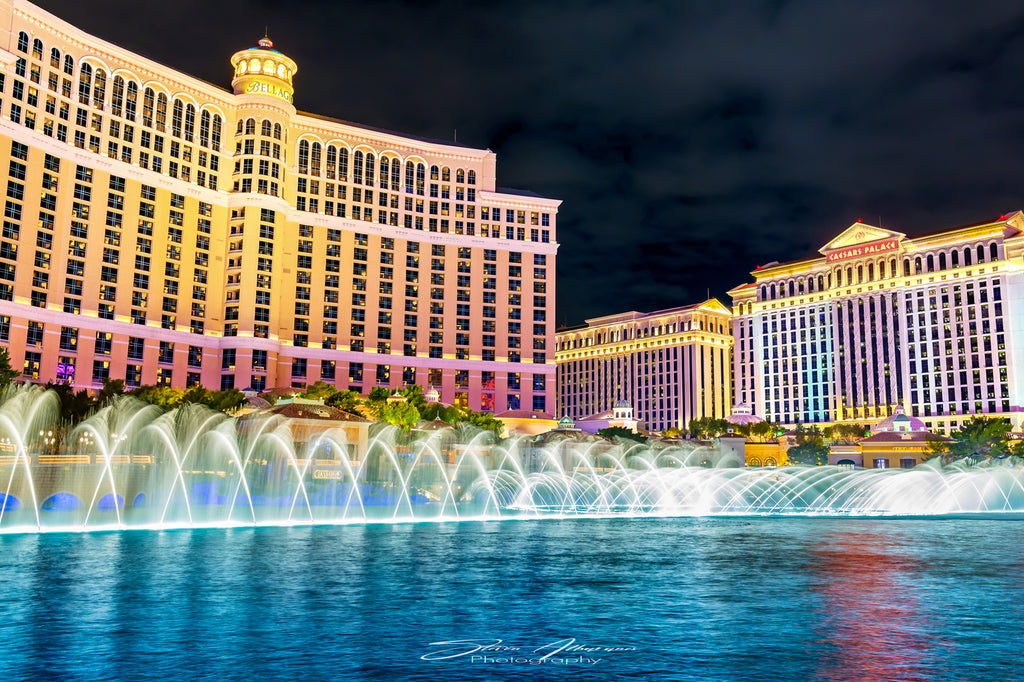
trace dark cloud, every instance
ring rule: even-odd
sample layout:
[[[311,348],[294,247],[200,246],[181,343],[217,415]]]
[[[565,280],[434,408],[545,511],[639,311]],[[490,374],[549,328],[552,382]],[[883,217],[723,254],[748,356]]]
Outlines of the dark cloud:
[[[1024,140],[1024,92],[1017,83],[1024,67],[1024,6],[995,0],[916,2],[795,0],[734,3],[626,2],[315,2],[155,3],[145,7],[125,1],[51,0],[40,4],[78,27],[226,88],[229,54],[251,44],[267,27],[279,47],[299,62],[296,102],[304,110],[427,137],[452,140],[497,151],[499,185],[526,188],[564,200],[559,219],[558,322],[570,323],[625,310],[651,310],[689,303],[747,281],[755,264],[809,255],[857,218],[914,234],[988,218],[1024,205],[1020,181]]]

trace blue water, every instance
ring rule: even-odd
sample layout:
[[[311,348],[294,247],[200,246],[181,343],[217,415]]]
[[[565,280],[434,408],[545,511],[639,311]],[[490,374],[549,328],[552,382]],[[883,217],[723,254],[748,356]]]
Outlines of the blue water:
[[[535,680],[1023,680],[1022,645],[1024,562],[1020,520],[771,518],[633,519],[628,518],[282,528],[0,536],[0,678],[4,680]],[[496,641],[513,649],[468,652]],[[452,640],[475,640],[475,644],[432,644]],[[586,644],[588,652],[561,648]]]

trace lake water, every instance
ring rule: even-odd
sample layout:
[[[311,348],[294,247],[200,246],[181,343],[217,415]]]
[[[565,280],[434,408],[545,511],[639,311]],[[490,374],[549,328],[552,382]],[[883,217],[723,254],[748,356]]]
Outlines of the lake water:
[[[625,518],[113,532],[0,535],[0,680],[507,680],[1024,680],[1021,628],[1024,621],[1024,522],[1003,519],[728,518]]]

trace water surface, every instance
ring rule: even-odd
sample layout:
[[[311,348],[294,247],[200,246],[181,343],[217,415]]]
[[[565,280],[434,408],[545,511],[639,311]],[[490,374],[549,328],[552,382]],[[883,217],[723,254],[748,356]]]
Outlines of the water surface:
[[[1024,617],[1022,521],[994,519],[738,518],[625,518],[83,533],[0,535],[0,674],[4,679],[123,680],[494,680],[517,679],[602,680],[1004,680],[1024,678],[1020,630]],[[453,655],[489,644],[509,648]],[[470,639],[476,644],[435,644]]]

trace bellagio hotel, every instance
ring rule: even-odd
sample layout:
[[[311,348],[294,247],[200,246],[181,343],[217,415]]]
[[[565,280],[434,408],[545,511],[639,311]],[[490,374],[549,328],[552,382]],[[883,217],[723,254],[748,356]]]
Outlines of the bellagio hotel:
[[[526,192],[497,189],[494,152],[401,135],[295,110],[292,81],[298,66],[266,39],[231,56],[232,91],[226,91],[105,42],[22,0],[0,3],[0,167],[8,170],[0,251],[0,340],[27,381],[67,381],[77,388],[99,388],[107,378],[124,379],[128,387],[147,384],[265,389],[323,381],[355,390],[416,384],[438,388],[442,401],[500,413],[507,409],[554,410],[554,348],[555,220],[559,202]]]

